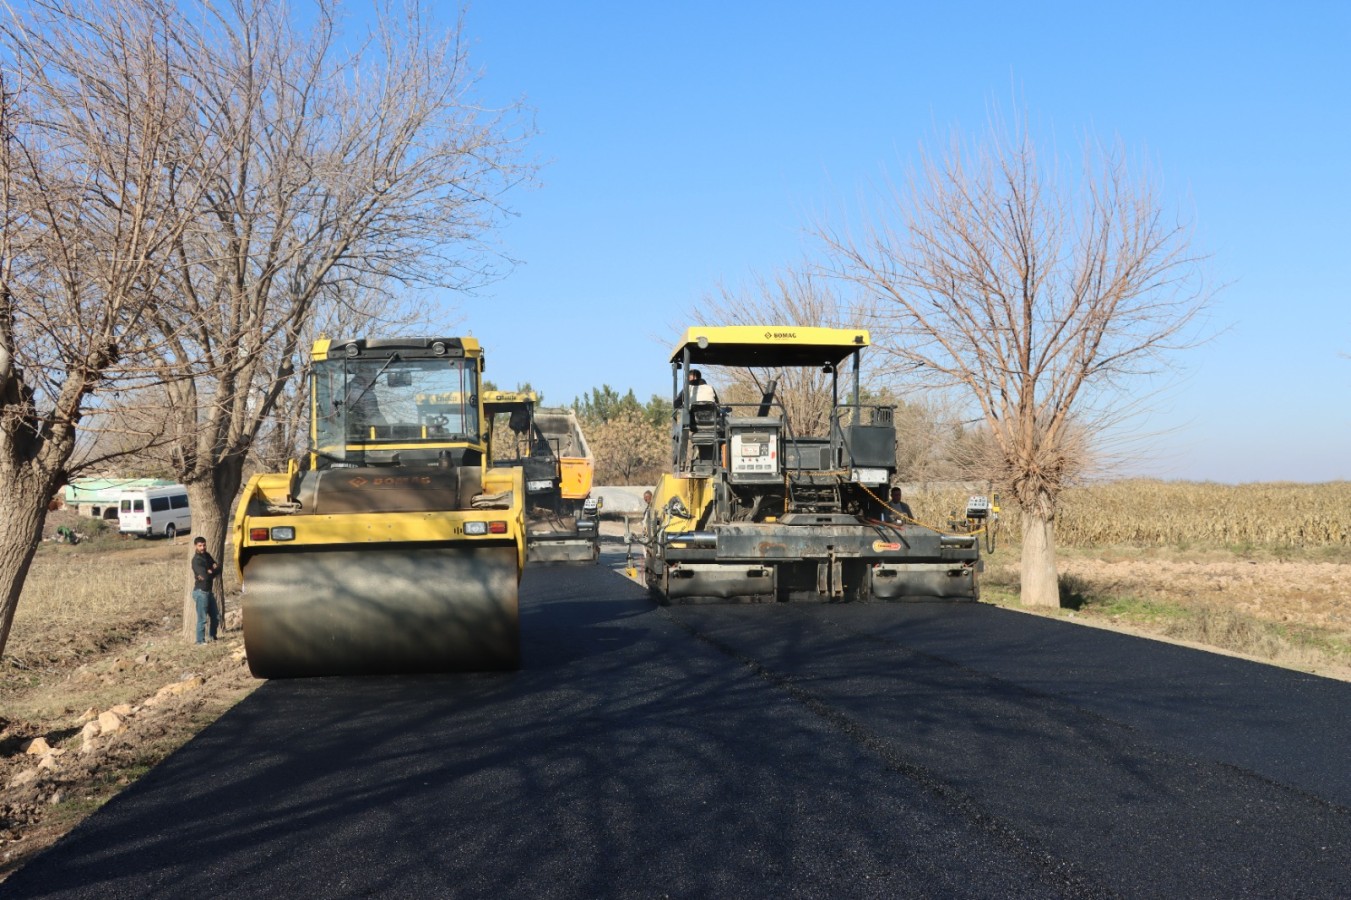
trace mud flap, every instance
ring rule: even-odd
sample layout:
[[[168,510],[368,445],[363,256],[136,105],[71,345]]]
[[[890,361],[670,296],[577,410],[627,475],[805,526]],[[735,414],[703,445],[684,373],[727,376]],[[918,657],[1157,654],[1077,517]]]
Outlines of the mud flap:
[[[377,545],[370,549],[302,550],[256,555],[245,565],[242,609],[245,648],[251,672],[259,678],[512,669],[519,666],[518,564],[515,547],[441,547]]]

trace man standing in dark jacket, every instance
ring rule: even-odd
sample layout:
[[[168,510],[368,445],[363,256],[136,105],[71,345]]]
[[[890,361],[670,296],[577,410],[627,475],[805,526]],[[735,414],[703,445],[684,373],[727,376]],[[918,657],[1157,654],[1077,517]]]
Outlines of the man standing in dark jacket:
[[[196,628],[196,644],[203,644],[207,641],[206,628],[208,617],[210,625],[209,636],[211,641],[216,640],[218,627],[218,614],[213,593],[214,580],[219,569],[218,565],[207,551],[205,538],[199,536],[194,539],[194,554],[192,560],[192,569],[194,577],[194,587],[192,593],[196,608],[197,617]]]

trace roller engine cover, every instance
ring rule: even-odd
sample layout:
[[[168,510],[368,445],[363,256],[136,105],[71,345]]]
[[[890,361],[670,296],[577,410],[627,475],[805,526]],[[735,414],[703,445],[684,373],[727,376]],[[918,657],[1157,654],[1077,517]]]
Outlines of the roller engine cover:
[[[460,509],[460,474],[457,468],[349,467],[307,472],[302,480],[297,497],[305,513],[319,515],[360,513],[421,512]]]

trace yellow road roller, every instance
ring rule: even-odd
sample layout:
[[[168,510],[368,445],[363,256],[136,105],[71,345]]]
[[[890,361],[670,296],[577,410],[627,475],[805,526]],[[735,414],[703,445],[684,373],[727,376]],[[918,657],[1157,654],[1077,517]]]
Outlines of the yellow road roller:
[[[282,472],[251,477],[239,502],[234,523],[235,560],[244,589],[242,606],[245,647],[251,672],[259,678],[512,669],[520,665],[518,587],[526,556],[523,471],[491,467],[480,382],[485,357],[475,338],[317,340],[312,350],[309,451]]]

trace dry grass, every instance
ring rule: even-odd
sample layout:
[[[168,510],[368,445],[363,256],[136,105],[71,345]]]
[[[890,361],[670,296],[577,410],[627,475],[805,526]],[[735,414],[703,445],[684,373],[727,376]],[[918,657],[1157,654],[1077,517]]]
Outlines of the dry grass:
[[[1279,483],[1227,485],[1134,480],[1067,490],[1061,515],[1057,522],[1057,537],[1068,546],[1079,547],[1123,545],[1167,547],[1302,548],[1351,546],[1351,482],[1316,484]]]
[[[1064,547],[1162,547],[1185,549],[1277,552],[1293,548],[1328,548],[1351,551],[1351,481],[1317,484],[1271,483],[1235,485],[1130,480],[1066,489],[1056,523],[1057,545]],[[984,487],[918,486],[905,493],[917,517],[929,524],[945,527],[952,513],[963,509],[969,494],[986,492]],[[1003,538],[1017,543],[1018,510],[1004,498]]]
[[[1316,485],[1285,483],[1230,485],[1135,480],[1067,489],[1055,527],[1063,607],[1051,614],[1230,651],[1277,664],[1338,677],[1351,675],[1351,481]],[[995,554],[987,555],[983,598],[1018,608],[1019,522],[1017,510],[1004,505]],[[985,493],[981,487],[917,486],[905,491],[918,519],[943,528],[971,493]]]
[[[178,628],[191,551],[189,539],[147,541],[128,539],[114,534],[96,537],[74,546],[42,543],[22,592],[0,674],[0,698],[34,683],[46,673],[57,672],[125,646],[145,634],[162,630],[171,632]],[[227,590],[233,588],[233,574],[227,565]]]
[[[92,657],[159,623],[172,610],[181,594],[182,581],[174,579],[182,564],[166,557],[161,547],[135,548],[111,552],[86,545],[71,547],[43,544],[21,595],[5,660],[6,681],[12,671],[37,671],[68,666],[74,661]]]
[[[1062,606],[1057,610],[1025,610],[1226,651],[1274,664],[1336,678],[1351,679],[1351,564],[1314,559],[1260,558],[1223,551],[1204,552],[1163,548],[1141,553],[1130,548],[1087,549],[1066,548],[1059,554]],[[1019,609],[1019,555],[1015,546],[987,556],[982,591],[983,600]]]

